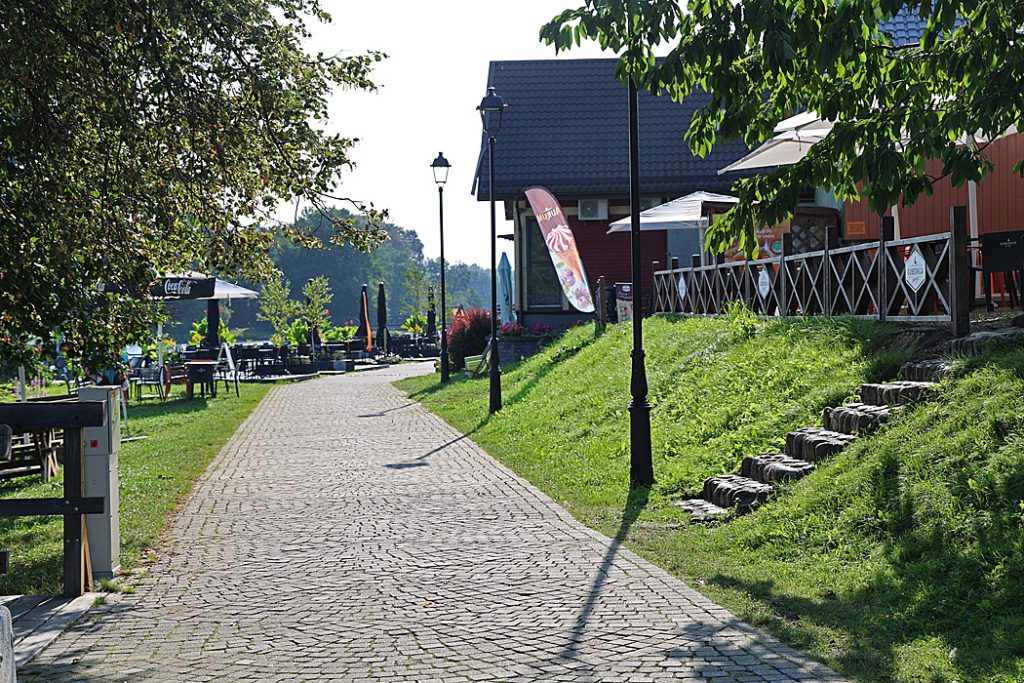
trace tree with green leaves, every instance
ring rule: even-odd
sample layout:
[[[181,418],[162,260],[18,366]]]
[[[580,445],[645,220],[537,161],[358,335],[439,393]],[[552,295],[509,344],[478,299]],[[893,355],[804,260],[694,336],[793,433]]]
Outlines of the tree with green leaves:
[[[414,262],[407,268],[402,280],[403,291],[402,296],[402,305],[400,309],[400,314],[406,316],[414,316],[424,314],[428,306],[428,292],[430,288],[430,283],[422,265]]]
[[[993,167],[982,151],[990,141],[1021,122],[1024,98],[1020,82],[1024,72],[1024,5],[1014,0],[715,0],[587,0],[581,7],[564,11],[541,29],[541,38],[561,51],[590,38],[619,55],[617,76],[635,79],[642,88],[680,100],[698,87],[712,94],[709,104],[698,111],[685,135],[693,153],[706,154],[717,139],[741,138],[753,147],[769,138],[778,122],[799,111],[814,111],[835,126],[799,163],[738,182],[733,189],[743,201],[708,231],[712,249],[718,251],[737,236],[743,249],[755,249],[754,225],[774,224],[792,214],[803,186],[832,187],[842,198],[855,199],[863,192],[876,212],[900,202],[911,203],[945,176],[955,184],[981,179]],[[886,30],[886,22],[901,13],[928,21],[920,40],[904,45]],[[925,160],[938,160],[942,170],[930,174]],[[978,145],[964,139],[965,134],[977,138]]]
[[[162,273],[192,269],[260,280],[274,272],[268,254],[275,238],[266,226],[282,201],[316,208],[322,218],[314,227],[285,226],[288,236],[305,244],[348,243],[365,249],[381,239],[381,212],[356,200],[334,194],[341,172],[353,166],[350,153],[356,139],[324,133],[328,96],[334,88],[374,89],[370,70],[383,55],[373,53],[342,56],[307,53],[308,23],[330,21],[317,0],[28,0],[0,5],[0,358],[30,359],[29,346],[62,331],[68,355],[90,363],[145,335],[157,314],[145,287]],[[334,202],[347,202],[363,215],[356,217],[325,211]]]
[[[273,330],[271,341],[277,345],[283,344],[287,338],[291,319],[298,311],[298,303],[290,298],[290,282],[279,275],[267,282],[261,290],[259,300],[260,309],[256,319],[269,323]]]
[[[327,278],[319,276],[309,280],[303,288],[304,301],[300,305],[300,314],[302,319],[310,329],[322,333],[329,321],[330,315],[328,307],[333,298]]]

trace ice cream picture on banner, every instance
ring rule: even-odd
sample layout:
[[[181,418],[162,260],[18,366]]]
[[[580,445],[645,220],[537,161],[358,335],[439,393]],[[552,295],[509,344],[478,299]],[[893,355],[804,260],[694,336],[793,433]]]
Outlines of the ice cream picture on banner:
[[[572,306],[581,312],[590,313],[595,309],[585,272],[572,231],[569,227],[557,199],[543,187],[531,187],[524,192],[535,215],[564,294]]]

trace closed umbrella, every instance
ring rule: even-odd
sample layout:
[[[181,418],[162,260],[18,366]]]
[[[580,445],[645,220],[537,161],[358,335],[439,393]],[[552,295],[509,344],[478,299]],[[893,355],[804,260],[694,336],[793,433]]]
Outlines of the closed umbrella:
[[[367,285],[363,285],[361,291],[358,303],[359,326],[355,338],[365,341],[364,346],[366,352],[372,351],[372,335],[368,312],[368,302]]]
[[[385,290],[384,282],[380,282],[378,287],[377,304],[377,347],[382,354],[387,354],[387,338],[388,334],[387,327],[387,312]]]
[[[437,333],[436,322],[437,318],[436,311],[432,301],[430,307],[427,312],[427,320],[426,337],[430,340],[436,340]]]
[[[497,270],[499,288],[500,306],[500,319],[502,323],[511,322],[513,321],[514,302],[513,275],[512,269],[506,253],[503,252]]]

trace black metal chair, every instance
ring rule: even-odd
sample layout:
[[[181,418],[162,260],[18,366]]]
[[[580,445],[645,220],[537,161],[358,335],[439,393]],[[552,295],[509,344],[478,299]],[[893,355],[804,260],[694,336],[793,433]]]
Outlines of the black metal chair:
[[[226,359],[222,359],[220,363],[218,363],[214,372],[214,384],[218,381],[224,381],[225,391],[230,391],[231,384],[233,381],[236,397],[240,396],[237,364],[233,373]]]
[[[143,387],[155,387],[158,395],[161,400],[166,399],[165,390],[165,374],[160,367],[152,366],[150,367],[141,367],[138,369],[137,379],[135,382],[137,400],[141,402],[143,398]]]

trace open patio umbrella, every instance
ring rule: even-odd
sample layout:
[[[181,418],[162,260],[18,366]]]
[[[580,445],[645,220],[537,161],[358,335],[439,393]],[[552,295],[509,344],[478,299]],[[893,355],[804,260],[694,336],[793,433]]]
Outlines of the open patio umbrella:
[[[822,120],[816,112],[809,111],[788,118],[780,122],[775,128],[775,136],[739,160],[719,170],[719,175],[733,171],[789,165],[796,163],[803,158],[814,144],[820,141],[831,132],[833,126],[831,122]],[[978,237],[977,183],[973,180],[968,182],[968,207],[970,235],[973,239]],[[983,135],[963,133],[958,141],[958,145],[973,146],[988,141]],[[891,209],[897,235],[900,235],[898,207],[894,205]],[[1009,135],[1017,132],[1016,126],[1011,126],[1002,136]]]
[[[259,298],[258,292],[194,271],[187,271],[177,274],[168,274],[154,282],[150,288],[150,297],[163,300],[207,300],[207,334],[204,345],[211,349],[216,349],[220,346],[219,329],[220,317],[219,302],[226,300],[249,299]],[[162,333],[162,323],[157,331],[158,366],[162,367],[163,354]]]
[[[381,353],[387,354],[388,339],[387,320],[387,312],[385,290],[385,285],[381,281],[378,288],[377,303],[377,346]]]
[[[513,321],[514,302],[513,277],[512,269],[506,253],[503,252],[497,269],[500,309],[500,321],[504,323]]]
[[[644,211],[640,213],[640,231],[674,230],[691,232],[689,236],[682,243],[701,253],[703,263],[704,253],[705,231],[713,215],[726,212],[739,201],[736,197],[702,191],[698,191]],[[631,231],[630,217],[612,222],[607,234]]]
[[[640,213],[640,231],[672,230],[685,229],[703,230],[707,227],[709,214],[726,211],[739,201],[737,197],[699,191],[646,210]],[[607,233],[628,232],[631,228],[630,217],[612,222]]]
[[[355,338],[364,341],[364,350],[369,353],[372,349],[372,335],[368,311],[368,302],[367,285],[363,285],[360,294],[358,304],[359,326],[356,333]]]

